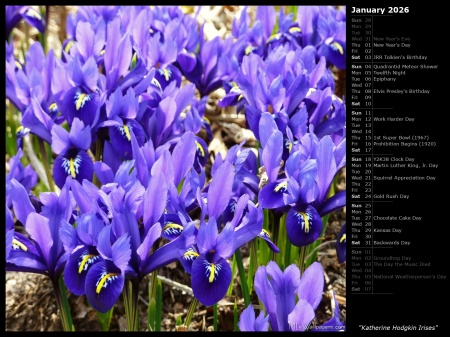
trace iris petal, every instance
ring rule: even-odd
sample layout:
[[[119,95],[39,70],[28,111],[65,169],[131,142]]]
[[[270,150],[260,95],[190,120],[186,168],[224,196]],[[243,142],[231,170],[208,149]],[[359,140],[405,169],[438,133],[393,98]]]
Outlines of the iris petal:
[[[92,93],[86,92],[79,87],[74,87],[67,92],[64,97],[63,104],[65,108],[62,112],[65,116],[70,124],[72,124],[74,118],[77,117],[83,122],[85,126],[94,124],[98,118],[98,114],[99,98],[98,94],[94,92]]]
[[[322,222],[320,217],[316,210],[311,206],[307,206],[306,209],[298,210],[291,208],[288,213],[286,219],[286,228],[289,240],[291,241],[291,243],[298,247],[305,246],[317,240],[322,230]]]
[[[228,263],[225,259],[221,258],[214,262],[209,262],[204,256],[200,256],[192,263],[192,275],[191,279],[192,287],[195,296],[204,306],[210,306],[216,303],[224,297],[227,291],[232,278],[232,274],[231,269]]]
[[[139,122],[132,120],[126,120],[123,125],[119,126],[114,126],[110,127],[109,132],[111,143],[116,152],[121,156],[123,160],[129,160],[133,159],[132,155],[131,132],[135,135],[138,145],[141,146],[144,144],[146,138],[144,130]]]
[[[340,264],[346,261],[346,224],[344,224],[341,229],[337,237],[336,245],[336,249],[338,260]]]
[[[193,263],[199,255],[199,254],[194,247],[191,247],[187,249],[187,250],[180,259],[180,261],[184,268],[187,273],[191,274],[192,269],[192,265]]]
[[[259,200],[261,207],[269,209],[279,208],[280,207],[285,206],[284,195],[287,194],[287,180],[279,180],[273,183],[269,183],[262,188],[259,194],[258,200]]]
[[[90,157],[87,152],[83,150],[79,151],[72,149],[60,155],[55,159],[53,170],[53,174],[55,182],[59,188],[63,187],[66,180],[67,176],[71,175],[75,179],[82,184],[83,179],[88,179],[86,180],[92,181],[94,170],[94,165]]]
[[[279,248],[271,241],[271,237],[269,232],[266,230],[264,228],[258,236],[266,241],[266,242],[268,246],[273,252],[278,253],[280,252]]]
[[[181,221],[178,216],[179,215],[173,214],[168,214],[164,215],[164,223],[161,235],[164,239],[172,240],[179,236],[183,230],[183,226],[181,225]]]
[[[102,313],[104,313],[111,309],[117,301],[123,289],[125,279],[120,270],[110,261],[102,261],[92,266],[87,273],[85,287],[86,297],[93,308]]]
[[[72,253],[69,258],[66,264],[64,271],[64,280],[67,287],[73,294],[79,296],[85,294],[85,282],[87,273],[92,266],[96,263],[100,261],[101,259],[97,251],[94,247],[83,247]]]

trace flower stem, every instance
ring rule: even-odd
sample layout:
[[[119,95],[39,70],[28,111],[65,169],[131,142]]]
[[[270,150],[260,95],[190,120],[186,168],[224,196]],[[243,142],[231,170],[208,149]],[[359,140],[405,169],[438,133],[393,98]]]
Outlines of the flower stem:
[[[62,325],[64,331],[75,331],[72,321],[72,317],[71,315],[70,308],[66,294],[66,290],[63,278],[61,277],[57,280],[52,280],[54,291],[55,296],[57,303],[58,308],[60,312],[60,316]]]
[[[41,154],[42,160],[46,174],[49,185],[50,190],[51,192],[55,192],[55,188],[52,175],[51,175],[49,162],[48,159],[46,148],[43,139],[39,138],[38,140]]]
[[[124,299],[126,320],[127,322],[127,331],[139,331],[139,326],[138,303],[138,281],[127,280],[125,284],[125,288],[123,293]]]
[[[218,307],[216,302],[213,307],[213,321],[214,331],[217,332],[218,330]]]
[[[194,297],[191,303],[188,313],[186,317],[185,324],[184,324],[187,330],[189,329],[189,326],[191,322],[193,315],[196,310],[197,304],[198,304],[198,300]]]
[[[280,215],[273,212],[272,211],[273,219],[273,231],[272,229],[273,236],[273,240],[272,240],[276,245],[278,242],[278,241],[280,222],[281,216]],[[275,261],[276,261],[276,257],[275,252],[272,252],[272,260]]]
[[[258,269],[258,262],[256,250],[256,239],[254,239],[249,242],[250,247],[250,261],[249,266],[247,283],[248,285],[249,293],[252,293],[253,289],[253,283],[254,275],[256,272],[257,267]]]
[[[47,37],[47,31],[49,15],[49,11],[48,6],[39,6],[40,14],[45,17],[45,25],[44,32],[40,34],[40,41],[43,48],[45,54],[49,53],[48,52]]]
[[[241,287],[244,298],[245,305],[247,306],[251,303],[250,296],[247,285],[247,280],[241,254],[239,250],[237,249],[234,254],[236,258],[240,280]]]
[[[100,138],[100,135],[99,135],[96,142],[95,151],[95,161],[99,161],[102,160],[102,156],[104,143],[103,139]],[[101,186],[101,184],[96,174],[94,173],[93,183],[98,187],[100,188]]]
[[[157,309],[159,299],[157,295],[158,291],[158,284],[160,285],[157,277],[158,271],[154,271],[150,274],[149,289],[149,295],[148,318],[148,326],[151,331],[157,331],[156,326],[158,322],[157,315],[158,317],[158,307]]]
[[[299,266],[300,272],[302,275],[305,269],[305,263],[306,251],[307,247],[306,246],[302,246],[301,248],[300,246],[300,251]]]

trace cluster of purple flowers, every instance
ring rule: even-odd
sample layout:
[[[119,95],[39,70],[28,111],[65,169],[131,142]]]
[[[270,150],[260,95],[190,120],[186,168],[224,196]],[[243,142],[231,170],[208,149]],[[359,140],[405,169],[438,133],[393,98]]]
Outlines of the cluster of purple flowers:
[[[334,81],[330,66],[345,69],[345,9],[313,6],[299,7],[296,22],[292,14],[276,13],[272,6],[258,7],[253,25],[246,9],[233,23],[232,36],[207,41],[194,16],[185,15],[179,7],[115,6],[98,7],[82,6],[67,19],[67,38],[60,56],[51,49],[46,55],[40,42],[32,43],[22,64],[14,55],[9,35],[13,26],[22,18],[42,32],[46,25],[26,6],[7,6],[6,67],[6,96],[20,113],[21,126],[16,132],[18,152],[10,161],[10,170],[6,177],[6,270],[39,273],[49,276],[55,286],[62,275],[68,289],[75,295],[84,295],[97,311],[106,312],[113,307],[129,282],[135,286],[147,275],[174,261],[179,261],[190,275],[194,296],[207,307],[223,299],[232,280],[232,271],[228,261],[235,251],[253,239],[260,238],[275,252],[280,251],[263,228],[263,208],[286,214],[286,231],[293,246],[305,246],[317,240],[322,230],[322,217],[345,205],[345,191],[327,197],[336,173],[345,165],[345,103],[334,94]],[[266,270],[271,277],[270,285],[262,265],[255,276],[255,291],[267,310],[272,330],[289,330],[292,322],[306,327],[313,318],[323,290],[323,277],[320,265],[314,264],[301,276],[294,265],[283,272],[271,261]],[[209,182],[205,170],[209,157],[207,142],[212,139],[211,126],[205,115],[207,96],[222,86],[227,94],[218,104],[223,107],[234,105],[245,114],[248,125],[261,145],[258,158],[243,142],[230,148],[225,157],[217,155],[211,167]],[[33,189],[39,179],[32,168],[21,164],[23,138],[28,134],[38,137],[54,154],[52,176],[58,190],[33,195]],[[256,323],[240,323],[241,330],[268,330],[268,320],[261,316]],[[345,235],[344,231],[339,238],[339,262],[345,261]],[[247,308],[242,317],[250,322],[254,316]],[[265,173],[260,177],[258,164],[264,167]],[[278,19],[278,32],[272,33]]]

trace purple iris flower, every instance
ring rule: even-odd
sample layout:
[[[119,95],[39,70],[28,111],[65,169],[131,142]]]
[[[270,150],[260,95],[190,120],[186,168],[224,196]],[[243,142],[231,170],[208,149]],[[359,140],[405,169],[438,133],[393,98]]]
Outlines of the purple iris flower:
[[[234,165],[235,171],[235,176],[233,186],[233,195],[239,197],[244,194],[248,194],[252,200],[258,192],[258,186],[259,180],[257,176],[257,159],[255,153],[249,148],[244,148],[245,140],[239,144],[235,145],[229,149],[224,159],[222,159],[222,155],[219,153],[216,157],[211,169],[211,173],[214,174],[217,168],[221,166],[224,161],[228,162]]]
[[[64,250],[62,241],[59,235],[59,230],[62,221],[70,221],[75,204],[70,192],[68,183],[61,191],[59,196],[52,192],[44,192],[40,194],[40,199],[43,205],[40,213],[37,213],[29,198],[25,188],[12,178],[9,190],[7,190],[11,197],[15,217],[22,223],[29,237],[16,232],[11,242],[12,247],[6,249],[8,252],[6,270],[29,272],[42,274],[50,277],[54,284],[58,282],[58,278],[62,274],[68,255]]]
[[[231,268],[226,259],[234,253],[234,247],[232,243],[234,231],[228,227],[218,234],[217,229],[217,225],[215,220],[212,216],[208,222],[201,222],[197,238],[197,244],[200,255],[193,261],[191,269],[191,284],[195,296],[200,302],[206,306],[210,306],[218,302],[225,295],[232,278]]]
[[[63,241],[65,250],[70,253],[68,260],[65,266],[64,276],[65,282],[68,288],[74,295],[85,295],[85,283],[87,272],[92,265],[100,260],[100,254],[97,247],[99,245],[100,233],[105,227],[109,223],[105,223],[97,213],[85,213],[74,219],[77,225],[75,229],[69,222],[62,222],[60,232],[62,242]]]
[[[314,310],[318,307],[322,297],[324,283],[323,270],[320,264],[316,262],[309,266],[301,276],[298,268],[295,264],[288,266],[283,272],[274,261],[270,261],[267,266],[260,266],[256,272],[254,286],[259,299],[264,306],[270,325],[272,331],[305,331],[315,316]],[[268,331],[268,324],[264,324],[264,314],[259,316],[259,324],[255,324],[254,315],[247,311],[241,315],[239,325],[241,331]],[[296,302],[297,295],[299,300]]]
[[[250,27],[250,18],[246,5],[241,12],[240,17],[233,20],[232,27],[233,45],[231,46],[233,54],[237,59],[240,64],[242,62],[242,58],[246,55],[255,54],[263,56],[264,48],[265,35],[270,33],[268,32],[269,26],[274,24],[273,19],[266,11],[270,11],[269,6],[260,6],[257,8],[256,19],[252,27]]]
[[[160,32],[156,32],[148,41],[146,60],[147,67],[153,67],[157,68],[155,78],[160,84],[163,90],[171,81],[175,81],[178,88],[181,83],[181,74],[177,67],[172,65],[177,59],[178,50],[176,41],[164,37],[164,41],[160,41],[163,39]]]
[[[334,145],[330,136],[325,136],[319,140],[313,133],[309,133],[302,137],[302,141],[298,144],[300,148],[291,153],[285,164],[285,174],[278,178],[279,158],[275,156],[281,145],[279,139],[277,143],[268,141],[276,139],[278,133],[273,133],[268,139],[262,157],[267,172],[269,183],[262,187],[258,198],[263,208],[276,209],[287,212],[286,227],[289,239],[294,245],[303,246],[314,242],[319,236],[322,230],[322,222],[321,217],[345,205],[345,194],[341,191],[329,198],[327,196],[335,175],[345,164],[345,140],[338,146]],[[265,125],[265,119],[261,118],[261,125]],[[264,133],[262,139],[265,140]]]
[[[342,69],[346,69],[346,23],[345,16],[340,15],[340,13],[345,12],[345,7],[339,10],[331,6],[321,7],[321,14],[318,19],[317,25],[318,33],[322,37],[323,41],[322,45],[318,48],[318,55],[323,56],[327,59],[328,63]]]
[[[93,56],[89,57],[87,61],[82,65],[79,54],[77,53],[69,63],[61,70],[67,72],[64,75],[56,72],[54,76],[67,76],[68,83],[60,84],[61,81],[54,78],[55,84],[52,88],[56,97],[58,97],[57,104],[70,126],[76,116],[86,125],[94,127],[99,119],[100,109],[103,99],[99,85],[100,76],[96,62]],[[68,84],[70,89],[66,90]]]
[[[10,168],[9,172],[6,176],[6,185],[8,186],[13,178],[18,182],[24,187],[28,194],[30,194],[31,189],[36,185],[38,177],[36,173],[30,164],[24,167],[19,159],[23,156],[23,152],[21,148],[19,148],[16,155],[10,158],[9,162]],[[7,207],[11,207],[11,196],[7,194],[6,197],[6,203]]]
[[[133,134],[139,146],[142,146],[147,138],[146,133],[143,127],[136,119],[139,108],[138,98],[136,97],[133,89],[129,88],[124,96],[119,88],[112,94],[106,102],[106,112],[107,120],[99,124],[100,127],[108,126],[109,132],[109,136],[111,144],[115,152],[120,156],[121,160],[128,160],[132,159],[132,152],[131,135]]]
[[[251,304],[241,313],[240,318],[238,325],[240,331],[269,331],[269,316],[265,316],[263,311],[260,311],[259,315],[255,319],[255,312],[252,304]]]
[[[261,207],[255,207],[253,203],[249,201],[249,195],[244,195],[238,200],[235,214],[232,220],[226,224],[220,232],[221,224],[217,222],[222,216],[229,202],[233,187],[234,173],[232,164],[226,161],[215,171],[205,199],[198,188],[197,193],[197,200],[201,209],[201,217],[195,246],[188,249],[180,259],[187,272],[191,274],[191,285],[195,296],[203,305],[210,306],[218,302],[225,294],[231,281],[231,268],[227,260],[237,249],[260,234],[262,230],[263,215]],[[248,213],[242,218],[243,211],[248,207]],[[204,221],[208,214],[208,222]]]
[[[281,8],[279,15],[278,23],[279,27],[279,31],[272,35],[265,41],[268,46],[267,51],[268,55],[271,51],[271,50],[278,46],[282,44],[286,46],[291,50],[301,49],[300,43],[301,37],[301,30],[297,23],[293,22],[293,13],[285,14],[283,8]]]
[[[52,150],[58,155],[55,160],[53,167],[53,174],[56,185],[61,189],[69,175],[81,183],[84,179],[91,181],[93,177],[94,169],[93,161],[87,152],[91,144],[91,129],[89,125],[85,126],[81,120],[74,118],[69,134],[63,127],[55,124],[52,129]]]
[[[82,262],[87,258],[89,263],[94,263],[89,269],[85,277],[85,288],[86,296],[90,304],[97,310],[104,313],[113,307],[122,291],[125,283],[125,272],[131,255],[130,242],[130,238],[125,234],[111,242],[111,225],[107,225],[100,233],[98,237],[98,244],[97,249],[102,259],[97,262],[90,260],[90,255],[84,256]],[[79,269],[82,269],[82,265],[78,263]]]
[[[5,6],[6,14],[6,29],[5,34],[8,41],[11,33],[11,32],[16,25],[23,19],[31,26],[34,27],[42,34],[45,30],[45,19],[41,16],[39,12],[31,6]]]
[[[321,229],[322,225],[318,220],[323,216],[344,206],[346,202],[346,196],[345,191],[338,192],[329,198],[327,197],[334,178],[336,174],[345,164],[345,141],[338,146],[334,145],[330,136],[325,136],[319,141],[312,132],[310,139],[313,139],[313,151],[311,155],[312,160],[316,160],[317,165],[315,182],[314,197],[311,194],[311,199],[303,200],[299,199],[293,209],[290,210],[287,216],[286,221],[288,236],[292,242],[296,242],[301,245],[311,243],[308,237],[312,238],[321,235],[318,228],[317,233],[314,231],[314,224]],[[306,201],[310,203],[307,207],[309,212],[303,210]],[[313,229],[308,231],[307,222],[309,218],[309,224]],[[307,216],[298,216],[300,210]],[[312,237],[309,233],[315,233]]]
[[[222,52],[222,40],[218,37],[208,41],[203,41],[203,29],[201,29],[200,46],[199,53],[196,57],[196,63],[192,70],[187,70],[191,67],[190,63],[185,65],[186,60],[178,58],[178,62],[183,75],[190,81],[195,84],[196,87],[199,91],[201,97],[204,97],[221,86],[222,82],[222,74],[219,67],[219,59]]]
[[[50,132],[54,122],[62,122],[57,118],[58,108],[54,103],[54,99],[51,90],[51,83],[56,61],[52,50],[46,56],[40,43],[33,43],[27,52],[25,65],[16,70],[14,65],[10,63],[6,63],[6,96],[17,109],[22,112],[22,118],[21,123],[23,127],[20,131],[27,131],[35,134],[47,142],[51,144],[51,136]],[[19,138],[24,136],[19,132]]]
[[[306,153],[310,153],[312,159],[317,159],[317,175],[316,179],[318,192],[312,204],[318,211],[321,216],[323,216],[345,205],[345,191],[338,192],[330,198],[327,197],[334,178],[337,172],[346,165],[346,142],[345,138],[337,145],[334,144],[330,136],[325,136],[319,140],[315,135],[313,131],[309,136],[304,136],[304,142],[302,141],[302,146]],[[311,142],[307,141],[308,137]]]
[[[109,183],[100,189],[93,190],[85,179],[83,187],[74,181],[72,188],[80,208],[89,212],[81,215],[79,220],[87,222],[76,231],[66,226],[66,247],[72,254],[65,272],[73,281],[68,283],[69,289],[85,293],[91,305],[100,312],[106,312],[115,304],[123,289],[125,280],[129,279],[138,284],[145,275],[181,257],[187,248],[193,244],[195,227],[193,223],[186,224],[181,235],[152,252],[152,246],[161,236],[162,227],[160,223],[166,205],[167,195],[167,186],[163,174],[153,173],[146,190],[137,179],[136,170],[132,168],[134,161],[124,162],[116,173],[115,182]],[[92,200],[97,200],[97,205],[92,205]],[[84,194],[80,188],[88,192]]]
[[[340,11],[331,6],[300,6],[297,15],[297,21],[302,33],[302,43],[303,47],[310,45],[314,46],[318,52],[318,56],[322,56],[326,57],[328,63],[336,66],[341,69],[345,69],[346,55],[346,24],[341,15],[339,15]]]

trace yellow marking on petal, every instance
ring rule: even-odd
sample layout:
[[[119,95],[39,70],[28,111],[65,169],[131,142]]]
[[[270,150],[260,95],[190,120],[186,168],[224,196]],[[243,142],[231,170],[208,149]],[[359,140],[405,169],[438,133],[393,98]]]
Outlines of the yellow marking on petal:
[[[200,152],[202,157],[206,156],[205,155],[204,149],[203,148],[199,142],[198,141],[194,141],[196,142],[196,146],[197,148]]]
[[[95,255],[93,255],[89,254],[85,256],[81,262],[80,266],[78,270],[78,273],[81,274],[83,270],[85,265],[91,257],[95,257]]]
[[[17,245],[21,250],[25,251],[29,250],[28,249],[24,244],[19,241],[15,239],[13,239],[12,242],[12,244]]]
[[[36,11],[30,8],[27,12],[27,15],[34,17],[39,20],[41,20],[41,15]]]
[[[287,181],[284,181],[280,183],[275,187],[274,191],[277,192],[281,189],[284,188],[288,187],[287,186]]]
[[[188,251],[184,253],[184,256],[193,256],[198,257],[199,255],[197,252],[193,251]]]
[[[245,55],[249,55],[252,51],[253,50],[253,46],[250,45],[246,47],[245,51]]]
[[[163,73],[166,81],[169,81],[170,77],[170,74],[167,69],[163,69]]]
[[[105,53],[105,49],[104,49],[102,50],[101,50],[99,54],[100,56],[104,54]]]
[[[70,158],[69,163],[70,171],[70,175],[71,173],[72,178],[76,178],[76,174],[74,165],[74,161],[73,158]]]
[[[289,32],[292,33],[301,32],[301,28],[299,27],[291,27],[290,29],[289,27]]]
[[[129,129],[127,125],[123,125],[123,127],[126,137],[128,141],[131,141],[131,138]]]
[[[273,107],[270,103],[268,106],[268,112],[271,114],[273,114]]]
[[[76,104],[76,110],[79,110],[84,100],[87,95],[88,94],[82,93],[81,93],[78,98]]]
[[[298,214],[299,214],[304,218],[305,224],[305,233],[308,233],[310,229],[309,220],[307,215],[303,212],[298,212]]]
[[[68,53],[69,53],[70,49],[74,42],[73,40],[71,41],[69,41],[64,49],[65,52]]]
[[[275,39],[277,39],[282,35],[279,33],[275,34],[274,34],[269,37],[266,42],[267,43],[268,43]]]
[[[181,225],[173,223],[168,223],[168,224],[164,226],[163,231],[164,231],[170,228],[174,228],[176,229],[183,230],[183,227]]]
[[[208,118],[207,117],[203,117],[203,119],[204,119],[206,123],[210,125],[211,124]]]
[[[15,65],[18,67],[16,68],[23,69],[20,63],[21,62],[15,61]]]
[[[292,141],[291,143],[290,141],[289,144],[288,148],[289,152],[291,152],[293,145]]]
[[[149,31],[152,35],[154,32],[155,31],[151,28],[149,28]]]
[[[56,103],[52,103],[49,107],[49,110],[53,110],[53,109],[57,108]]]
[[[104,284],[108,278],[113,277],[118,275],[119,274],[109,273],[103,276],[101,280],[97,286],[96,291],[97,294],[99,294]]]
[[[346,234],[343,234],[343,235],[340,240],[340,244],[341,243],[346,240]]]
[[[344,51],[341,45],[337,42],[333,42],[331,45],[335,47],[339,52],[342,56],[344,53]]]
[[[214,281],[215,271],[215,264],[213,263],[211,263],[211,266],[209,278],[209,283],[212,283]]]
[[[269,238],[271,238],[271,235],[267,230],[263,229],[262,228],[262,232]]]
[[[243,98],[243,94],[242,94],[238,96],[238,101],[239,101]]]
[[[20,126],[16,129],[16,135],[18,133],[24,129],[24,128],[22,125]]]

